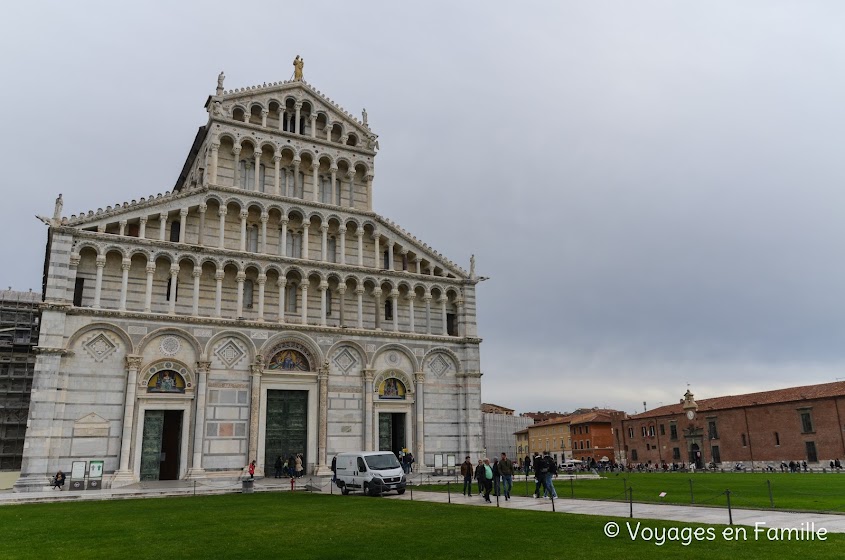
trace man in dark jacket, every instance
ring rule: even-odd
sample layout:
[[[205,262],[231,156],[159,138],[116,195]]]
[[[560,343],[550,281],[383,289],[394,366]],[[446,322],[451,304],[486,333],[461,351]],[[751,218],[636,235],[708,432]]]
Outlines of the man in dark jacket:
[[[480,458],[477,465],[475,468],[475,477],[477,482],[479,495],[482,495],[484,488],[484,481],[486,477],[485,473],[484,464]]]
[[[492,473],[493,491],[494,495],[499,496],[500,494],[500,485],[501,477],[499,469],[499,463],[498,459],[494,459],[492,466]]]
[[[553,477],[557,477],[557,465],[555,460],[554,460],[547,451],[543,460],[546,470],[544,482],[544,498],[548,497],[549,498],[557,499],[556,491],[553,482]]]
[[[498,471],[502,479],[502,490],[506,500],[509,500],[512,487],[513,472],[514,474],[513,464],[510,458],[509,459],[504,451],[501,455],[501,459],[498,464]]]
[[[472,491],[472,481],[474,473],[474,467],[470,459],[470,456],[466,456],[465,460],[460,467],[460,471],[463,478],[463,495],[472,496],[471,489]]]
[[[538,452],[534,457],[532,466],[534,471],[535,479],[535,487],[534,498],[541,498],[541,489],[545,483],[545,475],[547,472],[547,467],[545,462]]]

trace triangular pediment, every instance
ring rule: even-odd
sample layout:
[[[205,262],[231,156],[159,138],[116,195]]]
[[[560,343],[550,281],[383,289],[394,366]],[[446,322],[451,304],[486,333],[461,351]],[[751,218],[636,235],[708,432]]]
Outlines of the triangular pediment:
[[[305,81],[292,81],[278,82],[222,91],[222,94],[210,97],[207,105],[219,102],[223,115],[231,116],[236,108],[240,107],[248,111],[252,104],[257,103],[266,109],[274,102],[284,105],[289,100],[302,103],[313,108],[317,114],[324,113],[333,121],[343,123],[347,131],[354,131],[364,139],[375,135],[369,127],[363,121],[363,116],[359,119],[341,106]]]
[[[90,413],[76,421],[74,424],[76,426],[83,426],[87,427],[96,426],[108,426],[109,422],[105,419],[95,413]]]

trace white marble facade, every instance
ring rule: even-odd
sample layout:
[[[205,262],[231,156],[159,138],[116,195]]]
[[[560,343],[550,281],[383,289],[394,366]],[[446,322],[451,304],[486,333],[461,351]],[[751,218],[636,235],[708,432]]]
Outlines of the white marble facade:
[[[481,452],[480,363],[475,304],[477,278],[371,209],[377,139],[365,122],[360,122],[302,80],[226,91],[221,88],[207,101],[208,121],[199,131],[174,191],[63,218],[59,202],[50,229],[46,293],[19,491],[39,488],[59,469],[69,472],[73,461],[105,460],[104,486],[138,482],[153,443],[144,444],[146,422],[157,414],[168,432],[168,472],[161,477],[182,479],[233,475],[255,458],[260,473],[268,463],[267,435],[279,427],[267,416],[268,399],[289,390],[300,396],[302,445],[308,472],[325,473],[335,452],[380,448],[380,415],[391,420],[399,442],[414,452],[421,470],[433,468],[436,455],[476,456]]]

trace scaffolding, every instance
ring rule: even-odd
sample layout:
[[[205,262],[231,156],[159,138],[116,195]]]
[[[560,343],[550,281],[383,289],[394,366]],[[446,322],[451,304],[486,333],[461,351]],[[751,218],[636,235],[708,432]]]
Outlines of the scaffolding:
[[[20,471],[36,357],[34,349],[38,342],[40,317],[40,293],[14,291],[10,289],[0,291],[0,471]]]

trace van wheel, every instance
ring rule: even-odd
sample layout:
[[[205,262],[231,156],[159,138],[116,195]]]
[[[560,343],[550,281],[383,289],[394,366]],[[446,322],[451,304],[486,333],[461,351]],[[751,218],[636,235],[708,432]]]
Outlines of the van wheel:
[[[372,495],[369,488],[369,483],[365,482],[364,482],[362,487],[364,495]]]
[[[342,495],[348,495],[350,491],[349,492],[349,488],[345,485],[341,487],[341,491]]]
[[[398,495],[403,495],[405,493],[406,489],[402,488],[397,490]]]

